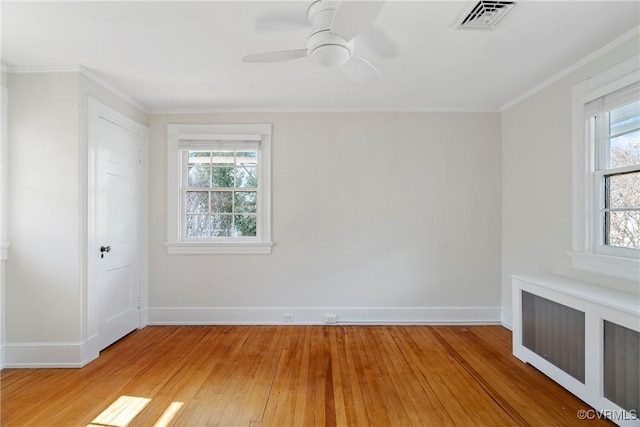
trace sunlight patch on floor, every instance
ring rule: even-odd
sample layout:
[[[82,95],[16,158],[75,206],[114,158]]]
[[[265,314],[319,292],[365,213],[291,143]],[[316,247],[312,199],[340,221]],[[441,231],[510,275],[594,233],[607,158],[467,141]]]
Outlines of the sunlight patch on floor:
[[[99,415],[96,417],[88,427],[102,427],[106,426],[113,427],[126,427],[149,403],[152,399],[138,397],[126,396],[121,396]]]
[[[162,415],[154,425],[154,427],[165,427],[169,425],[169,424],[181,408],[183,406],[183,402],[172,402],[167,408]]]
[[[85,427],[126,427],[136,416],[142,412],[152,399],[129,396],[121,396],[91,422]],[[177,402],[173,401],[167,408],[152,427],[167,427],[180,410],[184,404],[183,402]]]

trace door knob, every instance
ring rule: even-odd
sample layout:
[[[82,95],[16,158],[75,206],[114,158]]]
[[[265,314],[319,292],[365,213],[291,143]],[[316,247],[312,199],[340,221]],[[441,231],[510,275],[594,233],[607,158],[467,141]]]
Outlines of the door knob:
[[[100,248],[100,252],[102,253],[107,252],[107,253],[111,251],[111,246],[101,246]]]

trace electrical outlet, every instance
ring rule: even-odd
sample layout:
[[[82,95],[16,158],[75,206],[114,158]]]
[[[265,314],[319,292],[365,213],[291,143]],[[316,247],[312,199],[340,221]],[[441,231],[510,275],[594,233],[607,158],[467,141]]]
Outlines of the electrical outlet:
[[[337,322],[337,315],[333,314],[325,314],[323,318],[324,323],[329,324],[336,324]]]
[[[283,314],[282,319],[283,322],[293,322],[294,320],[294,315],[289,313],[287,314]]]

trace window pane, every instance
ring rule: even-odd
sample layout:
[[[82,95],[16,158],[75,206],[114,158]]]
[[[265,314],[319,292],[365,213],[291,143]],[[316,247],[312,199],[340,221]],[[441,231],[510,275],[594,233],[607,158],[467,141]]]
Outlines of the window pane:
[[[612,246],[636,249],[640,249],[640,211],[615,211],[606,213],[606,219],[607,227],[605,244]]]
[[[212,186],[220,188],[232,188],[234,185],[234,167],[217,167],[212,169]]]
[[[232,213],[233,209],[232,192],[211,192],[211,209],[212,213]]]
[[[258,151],[244,151],[242,152],[236,152],[236,165],[241,166],[257,166],[258,156]]]
[[[239,191],[235,193],[235,213],[255,213],[257,204],[257,192],[251,192]]]
[[[186,237],[209,237],[209,223],[207,215],[187,215],[186,228]]]
[[[208,151],[195,151],[191,150],[188,155],[189,159],[189,163],[190,165],[195,164],[210,164],[210,154],[212,154]]]
[[[607,195],[606,208],[617,209],[627,209],[640,208],[640,172],[632,172],[623,174],[607,176],[606,181]]]
[[[235,215],[235,225],[234,229],[236,237],[255,237],[257,228],[256,221],[256,217],[248,215]]]
[[[236,188],[257,188],[257,167],[240,167],[236,169]]]
[[[611,168],[640,164],[640,129],[611,139],[609,149],[609,160]]]
[[[217,151],[212,153],[212,162],[214,166],[232,166],[234,161],[233,156],[233,151]]]
[[[231,215],[211,215],[211,235],[215,237],[232,237],[232,222],[233,220]]]
[[[187,192],[186,203],[186,213],[209,213],[209,192],[200,191],[198,192]]]
[[[636,102],[611,110],[610,115],[610,136],[613,137],[640,128],[640,101],[636,101]]]
[[[210,185],[210,180],[211,170],[208,166],[202,165],[190,165],[188,169],[188,186],[192,188],[208,188]]]

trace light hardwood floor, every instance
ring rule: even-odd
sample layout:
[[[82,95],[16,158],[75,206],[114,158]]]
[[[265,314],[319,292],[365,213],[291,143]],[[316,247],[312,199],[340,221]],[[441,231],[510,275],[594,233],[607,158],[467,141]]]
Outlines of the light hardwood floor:
[[[153,326],[133,333],[102,352],[100,358],[81,369],[3,370],[1,374],[1,426],[7,426],[222,426],[439,426],[450,425],[473,426],[531,426],[612,425],[605,421],[580,421],[576,415],[578,410],[589,407],[529,365],[523,364],[511,355],[511,333],[500,326],[201,326]]]

